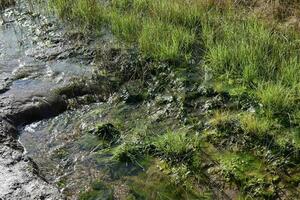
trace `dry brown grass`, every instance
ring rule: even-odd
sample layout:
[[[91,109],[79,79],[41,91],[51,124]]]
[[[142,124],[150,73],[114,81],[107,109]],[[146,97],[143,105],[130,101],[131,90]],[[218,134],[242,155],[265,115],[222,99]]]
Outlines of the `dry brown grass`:
[[[208,6],[215,7],[219,7],[220,9],[229,8],[236,8],[236,7],[244,9],[249,15],[253,15],[257,16],[268,23],[275,25],[280,28],[284,28],[289,27],[300,31],[300,0],[206,0],[200,2],[204,2]],[[200,0],[193,0],[198,1]]]

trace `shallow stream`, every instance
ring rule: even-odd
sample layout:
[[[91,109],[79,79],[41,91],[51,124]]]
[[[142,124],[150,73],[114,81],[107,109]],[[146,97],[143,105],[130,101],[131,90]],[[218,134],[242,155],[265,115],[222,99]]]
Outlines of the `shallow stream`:
[[[73,110],[69,110],[55,117],[46,119],[19,127],[19,141],[25,149],[24,154],[32,159],[37,165],[40,174],[47,182],[58,187],[67,199],[187,199],[194,196],[169,180],[168,176],[161,172],[157,166],[162,162],[153,158],[146,158],[138,164],[122,163],[113,158],[113,153],[119,145],[109,145],[97,136],[90,133],[90,129],[98,123],[104,122],[109,123],[112,119],[110,113],[113,108],[110,103],[96,103]],[[6,21],[0,27],[0,94],[1,106],[3,110],[9,110],[12,105],[18,107],[28,103],[32,104],[37,100],[45,99],[49,93],[65,86],[73,79],[92,76],[92,65],[91,52],[76,48],[66,40],[62,28],[53,24],[54,20],[41,15],[28,12],[25,5],[24,9],[10,8],[4,11],[3,17]],[[135,107],[128,106],[125,108],[134,111]],[[74,52],[81,56],[74,57]]]
[[[158,166],[162,164],[162,161],[147,157],[138,163],[123,163],[118,161],[114,158],[113,154],[121,144],[111,145],[108,144],[97,136],[91,133],[91,128],[100,123],[108,123],[114,120],[111,114],[114,110],[109,103],[97,103],[74,110],[67,111],[56,117],[33,123],[24,127],[20,131],[20,142],[26,149],[26,154],[32,158],[38,165],[41,173],[50,183],[57,185],[66,196],[71,199],[81,198],[104,199],[195,199],[194,194],[190,193],[180,186],[174,184],[164,173],[160,171]],[[122,108],[135,110],[134,106],[123,105]]]

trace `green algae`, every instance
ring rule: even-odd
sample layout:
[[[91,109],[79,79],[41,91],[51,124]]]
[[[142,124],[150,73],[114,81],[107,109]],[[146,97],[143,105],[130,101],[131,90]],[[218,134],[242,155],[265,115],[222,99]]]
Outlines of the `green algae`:
[[[145,172],[137,176],[129,178],[129,183],[128,183],[132,197],[129,199],[162,199],[160,200],[169,199],[179,200],[184,199],[211,199],[210,193],[206,191],[199,192],[199,191],[191,189],[171,181],[170,180],[169,176],[158,170],[155,165],[151,167]]]
[[[81,193],[79,199],[82,200],[113,200],[113,189],[111,188],[106,184],[102,182],[98,181],[92,184],[90,189],[88,191],[84,192]]]

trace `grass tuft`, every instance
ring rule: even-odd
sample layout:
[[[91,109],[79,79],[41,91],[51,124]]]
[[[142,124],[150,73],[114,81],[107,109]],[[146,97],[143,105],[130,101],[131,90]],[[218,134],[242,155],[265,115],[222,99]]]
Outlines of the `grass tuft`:
[[[131,14],[129,14],[121,15],[120,13],[116,12],[111,12],[109,15],[111,22],[111,27],[112,31],[115,35],[115,36],[124,41],[128,43],[133,43],[139,36],[141,28],[142,25],[140,20],[135,16]]]
[[[295,97],[292,90],[280,84],[274,84],[270,83],[259,87],[256,93],[257,96],[260,101],[267,112],[272,113],[280,113],[289,112],[295,108]]]
[[[268,132],[272,127],[271,121],[265,118],[260,118],[255,115],[256,114],[250,113],[243,113],[240,117],[241,126],[245,133],[255,134],[262,135]]]
[[[189,50],[189,46],[195,41],[195,35],[187,29],[184,28],[166,24],[160,21],[148,21],[144,23],[140,38],[139,39],[139,45],[140,49],[143,54],[151,57],[158,60],[174,60],[183,59],[184,57],[188,58],[190,55],[188,54]]]
[[[192,142],[190,136],[189,138],[185,132],[167,132],[167,133],[157,138],[157,140],[153,143],[156,147],[158,151],[163,153],[167,157],[176,159],[182,157],[188,153],[194,150],[194,146]]]

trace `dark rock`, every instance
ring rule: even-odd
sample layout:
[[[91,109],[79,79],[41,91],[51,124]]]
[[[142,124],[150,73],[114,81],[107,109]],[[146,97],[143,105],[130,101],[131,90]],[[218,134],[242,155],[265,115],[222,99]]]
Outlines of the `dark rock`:
[[[142,102],[144,99],[143,95],[139,94],[133,95],[127,94],[129,95],[124,96],[124,99],[127,104],[136,104]]]
[[[8,9],[4,10],[5,24],[14,23],[10,26],[2,27],[0,31],[0,38],[6,38],[0,41],[0,63],[1,67],[0,72],[0,199],[26,200],[37,199],[57,200],[63,198],[58,189],[49,183],[40,175],[40,171],[34,161],[25,155],[26,152],[18,140],[18,131],[17,127],[28,123],[57,115],[67,109],[67,100],[62,96],[70,97],[63,92],[58,94],[54,90],[65,87],[73,81],[71,77],[81,75],[81,78],[88,78],[91,74],[91,70],[83,70],[86,76],[82,77],[81,65],[76,63],[70,65],[69,56],[72,54],[76,55],[73,45],[65,42],[66,40],[60,35],[61,28],[54,30],[46,18],[39,15],[34,16],[27,11],[26,1],[18,1],[19,5],[18,9]],[[6,7],[14,4],[15,0],[0,0],[0,10]],[[79,95],[94,92],[95,86],[87,91],[73,95]],[[19,31],[19,25],[24,31],[21,38],[15,31]],[[58,58],[66,60],[60,61],[55,60]],[[87,55],[90,60],[91,55]],[[83,55],[79,58],[87,56]]]
[[[144,101],[146,95],[143,94],[143,84],[138,81],[130,81],[125,84],[123,90],[122,88],[121,98],[126,102],[124,103],[131,104],[135,104],[140,103],[143,101]]]
[[[14,0],[0,0],[0,10],[4,9],[10,6],[12,6],[16,4],[16,1]]]

